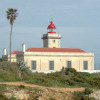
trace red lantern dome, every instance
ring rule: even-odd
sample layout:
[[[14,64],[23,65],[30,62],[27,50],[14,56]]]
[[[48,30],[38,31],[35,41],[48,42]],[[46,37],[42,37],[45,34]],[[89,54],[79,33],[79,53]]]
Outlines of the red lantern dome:
[[[51,21],[49,26],[48,27],[48,33],[52,34],[56,34],[56,27],[53,23],[53,21]]]
[[[52,23],[47,27],[50,28],[55,28],[56,30],[56,27],[53,23],[53,21],[49,22]]]

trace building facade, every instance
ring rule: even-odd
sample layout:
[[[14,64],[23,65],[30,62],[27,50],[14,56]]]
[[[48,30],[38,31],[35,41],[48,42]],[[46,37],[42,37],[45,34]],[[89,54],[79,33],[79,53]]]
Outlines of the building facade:
[[[17,54],[17,62],[22,61],[27,62],[27,66],[34,72],[36,71],[41,72],[51,72],[60,71],[63,67],[74,68],[78,71],[83,70],[94,70],[94,55],[91,53],[87,53],[80,49],[74,49],[58,48],[60,49],[56,48],[30,48],[25,51],[27,52],[21,52]],[[73,51],[74,52],[69,52],[69,51]]]
[[[16,54],[20,52],[23,52],[21,51],[13,51],[11,54],[11,62],[17,62],[16,59],[17,61],[16,57]],[[4,53],[2,57],[4,59],[8,61],[10,61],[10,55],[7,54],[7,51],[5,47],[3,51]]]

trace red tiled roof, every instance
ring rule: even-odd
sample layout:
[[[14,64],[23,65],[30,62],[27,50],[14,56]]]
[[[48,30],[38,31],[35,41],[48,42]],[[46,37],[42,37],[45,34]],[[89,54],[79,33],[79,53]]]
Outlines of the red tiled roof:
[[[23,51],[13,51],[11,54],[13,55],[18,53]]]
[[[25,51],[27,52],[67,52],[80,53],[87,53],[81,49],[77,48],[30,48]]]

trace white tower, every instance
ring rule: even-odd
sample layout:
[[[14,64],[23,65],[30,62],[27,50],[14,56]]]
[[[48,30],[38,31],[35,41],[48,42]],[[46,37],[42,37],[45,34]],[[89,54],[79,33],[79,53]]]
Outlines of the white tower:
[[[48,48],[60,48],[60,43],[61,35],[60,34],[56,34],[56,27],[53,23],[53,21],[51,21],[50,24],[47,29],[48,30],[47,34],[44,34],[42,38],[43,40],[43,47]]]
[[[26,46],[23,42],[22,47],[22,52],[25,52],[26,48]]]
[[[3,50],[3,55],[7,55],[7,51],[5,47]]]

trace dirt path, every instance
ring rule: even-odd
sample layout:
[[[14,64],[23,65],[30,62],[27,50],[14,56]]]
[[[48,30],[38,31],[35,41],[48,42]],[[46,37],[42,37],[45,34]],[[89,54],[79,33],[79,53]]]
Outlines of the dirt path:
[[[22,82],[0,82],[0,84],[13,85],[23,85],[27,87],[37,87],[43,89],[47,89],[45,88],[52,89],[57,91],[61,91],[65,92],[63,91],[68,92],[66,91],[71,92],[80,91],[84,91],[86,89],[82,87],[83,88],[62,88],[48,87],[38,85],[30,84],[29,84]]]

